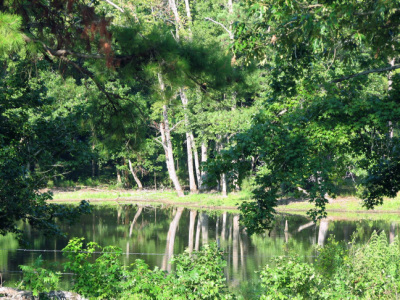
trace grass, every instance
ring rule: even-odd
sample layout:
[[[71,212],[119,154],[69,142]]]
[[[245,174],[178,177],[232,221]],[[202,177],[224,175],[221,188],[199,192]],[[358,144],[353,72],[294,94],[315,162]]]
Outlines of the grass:
[[[361,212],[377,213],[378,212],[400,212],[400,196],[395,197],[397,198],[389,199],[390,198],[385,199],[382,205],[376,207],[372,210],[368,210],[362,206],[362,200],[355,197],[349,197],[343,198],[339,197],[328,203],[326,207],[328,212],[340,211]],[[279,210],[284,211],[294,210],[305,211],[310,209],[314,207],[313,203],[307,202],[292,202],[287,205],[283,205],[279,206]]]
[[[251,192],[243,191],[228,194],[228,197],[222,197],[221,193],[213,192],[194,194],[187,193],[184,197],[178,197],[174,191],[153,191],[117,190],[103,190],[97,189],[86,188],[76,191],[61,191],[55,190],[53,198],[55,202],[71,202],[83,200],[89,200],[93,203],[101,204],[112,203],[124,203],[131,202],[181,205],[196,207],[212,207],[227,208],[231,209],[237,207],[242,201],[252,201],[252,196]],[[339,197],[327,204],[327,212],[352,212],[359,213],[400,212],[400,195],[393,199],[385,199],[383,205],[377,207],[373,210],[367,211],[362,205],[362,201],[355,197],[352,196],[348,197]],[[313,204],[307,201],[297,201],[283,200],[278,202],[278,211],[285,212],[295,211],[298,212],[305,212],[314,207]]]
[[[100,202],[105,203],[116,202],[129,202],[129,201],[153,203],[183,204],[189,206],[212,207],[223,207],[232,208],[237,207],[240,202],[252,200],[252,194],[244,191],[229,194],[228,197],[224,197],[219,193],[211,193],[188,194],[183,197],[178,197],[174,191],[136,191],[116,190],[112,191],[102,190],[91,190],[85,189],[80,191],[64,192],[54,191],[53,200],[56,202],[68,202],[84,200],[89,200],[93,202]]]

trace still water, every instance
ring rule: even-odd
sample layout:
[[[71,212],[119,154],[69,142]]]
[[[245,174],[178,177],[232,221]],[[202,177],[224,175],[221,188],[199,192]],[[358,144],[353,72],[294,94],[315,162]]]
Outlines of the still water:
[[[292,252],[302,256],[305,261],[314,261],[316,252],[315,245],[324,245],[331,234],[338,240],[347,242],[351,240],[353,233],[357,232],[358,241],[362,243],[367,241],[374,230],[386,232],[389,239],[393,239],[398,230],[396,223],[391,221],[362,219],[340,220],[336,217],[325,220],[316,225],[304,216],[287,214],[282,214],[278,216],[273,230],[269,233],[250,236],[239,226],[239,213],[209,210],[203,211],[183,208],[128,205],[118,206],[95,206],[92,215],[83,216],[79,222],[70,226],[63,225],[62,230],[68,234],[68,238],[46,237],[30,229],[29,225],[21,224],[22,228],[26,233],[30,245],[29,249],[39,251],[24,251],[11,234],[0,238],[0,271],[4,285],[9,285],[19,280],[21,276],[19,265],[30,265],[40,255],[47,261],[60,263],[64,261],[62,253],[53,250],[62,250],[67,244],[69,237],[84,237],[87,242],[94,241],[102,246],[113,245],[120,247],[124,253],[122,259],[126,266],[141,258],[153,268],[157,266],[165,270],[170,270],[169,260],[173,254],[182,253],[187,248],[196,250],[204,244],[217,241],[224,251],[227,262],[226,275],[230,286],[236,286],[245,281],[256,279],[258,275],[254,272],[259,270],[274,257]],[[63,275],[64,284],[68,285],[70,275]]]

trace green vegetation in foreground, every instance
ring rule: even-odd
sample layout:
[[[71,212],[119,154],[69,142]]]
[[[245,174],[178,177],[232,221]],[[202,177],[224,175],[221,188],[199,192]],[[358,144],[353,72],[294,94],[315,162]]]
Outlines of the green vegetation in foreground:
[[[123,267],[119,259],[123,252],[119,247],[110,246],[102,248],[95,243],[88,243],[87,247],[83,247],[83,239],[72,239],[63,251],[68,261],[63,264],[65,270],[75,273],[72,290],[90,299],[396,299],[400,289],[400,242],[397,236],[390,245],[384,232],[378,234],[373,232],[368,244],[356,244],[356,235],[354,235],[350,246],[330,238],[324,248],[317,248],[319,254],[314,264],[305,262],[297,255],[293,254],[275,258],[271,264],[264,267],[260,272],[260,282],[252,285],[247,284],[245,293],[240,290],[236,294],[228,290],[223,270],[226,263],[223,259],[223,252],[218,249],[215,244],[203,247],[200,251],[178,255],[172,260],[176,270],[168,273],[157,268],[150,270],[147,264],[140,259],[128,267]],[[42,268],[43,261],[39,258],[33,267],[21,266],[24,276],[21,287],[32,291],[35,296],[57,289],[59,275],[55,272]],[[103,251],[102,255],[93,261],[92,257],[93,251]]]

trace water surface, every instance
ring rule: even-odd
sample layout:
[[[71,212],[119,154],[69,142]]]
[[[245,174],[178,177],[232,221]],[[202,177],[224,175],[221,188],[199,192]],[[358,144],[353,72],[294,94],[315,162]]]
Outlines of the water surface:
[[[70,226],[62,225],[62,230],[68,234],[68,238],[47,237],[33,230],[26,224],[20,224],[25,233],[30,244],[28,251],[21,250],[12,234],[0,238],[0,268],[5,284],[18,281],[21,276],[19,265],[30,265],[40,255],[47,261],[60,263],[64,261],[62,253],[58,251],[64,249],[70,237],[84,237],[87,242],[94,241],[102,246],[113,245],[122,248],[124,253],[122,259],[126,266],[138,259],[144,259],[152,268],[156,266],[169,271],[171,266],[168,262],[172,255],[184,252],[187,247],[190,251],[198,249],[201,245],[216,241],[224,251],[227,262],[226,275],[230,285],[235,286],[245,281],[252,280],[259,276],[254,273],[270,262],[272,257],[283,255],[293,252],[303,257],[304,261],[314,261],[316,253],[315,245],[324,245],[331,234],[338,240],[350,243],[353,233],[357,231],[358,240],[362,243],[367,241],[374,230],[384,230],[392,240],[398,229],[395,222],[384,220],[339,220],[327,219],[316,225],[304,216],[285,214],[279,215],[271,232],[259,235],[248,236],[245,230],[239,226],[239,213],[219,211],[203,211],[171,207],[157,207],[130,205],[119,206],[95,206],[92,215],[83,216],[79,222]],[[63,275],[63,282],[67,287],[71,275]]]

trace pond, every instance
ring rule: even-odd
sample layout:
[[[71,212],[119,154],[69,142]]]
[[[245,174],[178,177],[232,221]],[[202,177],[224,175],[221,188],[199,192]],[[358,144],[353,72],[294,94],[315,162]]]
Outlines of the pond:
[[[374,230],[387,232],[389,240],[399,233],[396,223],[389,220],[373,220],[363,219],[343,220],[343,218],[331,217],[316,225],[304,216],[289,214],[281,214],[277,217],[274,228],[270,233],[250,236],[239,226],[239,213],[217,210],[198,210],[175,207],[122,205],[118,206],[95,206],[92,214],[83,216],[79,222],[70,226],[63,225],[62,230],[68,234],[68,238],[46,237],[33,230],[26,224],[20,224],[26,233],[30,246],[27,250],[21,249],[14,237],[9,235],[0,238],[0,270],[4,284],[8,286],[20,280],[21,276],[19,265],[30,265],[40,255],[48,261],[61,263],[64,259],[61,251],[67,244],[69,237],[84,237],[86,241],[94,241],[103,246],[114,245],[123,249],[123,264],[128,265],[141,258],[152,267],[157,266],[165,270],[170,270],[169,260],[173,254],[182,253],[186,248],[197,249],[203,244],[218,241],[227,261],[226,276],[230,286],[234,287],[246,281],[256,280],[259,276],[254,272],[259,270],[274,257],[292,252],[302,256],[305,261],[314,261],[316,253],[315,245],[324,245],[329,235],[334,235],[337,240],[349,242],[354,232],[357,232],[357,238],[362,243],[368,240]],[[72,275],[65,274],[62,278],[64,287],[68,287]]]

